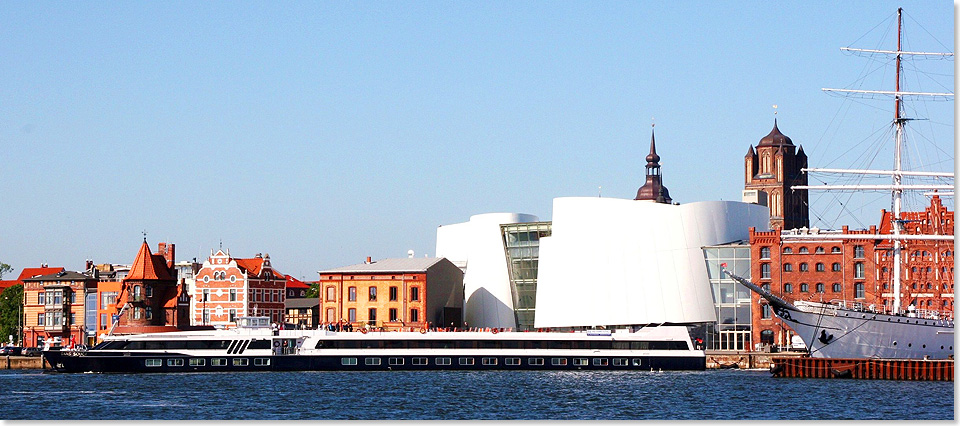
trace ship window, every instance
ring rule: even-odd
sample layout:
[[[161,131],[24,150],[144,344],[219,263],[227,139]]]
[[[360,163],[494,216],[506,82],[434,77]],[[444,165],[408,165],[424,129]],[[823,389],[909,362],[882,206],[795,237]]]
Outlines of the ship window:
[[[544,365],[544,359],[542,358],[528,358],[528,365]]]
[[[160,359],[146,359],[144,364],[148,367],[158,367],[162,365],[162,360]]]
[[[427,365],[428,363],[428,358],[424,357],[416,357],[412,358],[412,364],[415,365]]]
[[[357,365],[357,358],[353,357],[343,357],[345,358],[341,358],[341,365]]]
[[[435,359],[436,365],[450,365],[451,363],[451,358],[447,357],[439,357]]]
[[[254,365],[257,366],[266,366],[270,365],[270,359],[268,358],[255,358],[254,361]]]
[[[404,365],[404,359],[401,357],[390,357],[388,360],[389,365]]]
[[[232,365],[235,366],[245,366],[249,365],[249,359],[245,358],[233,358],[232,361]]]
[[[639,358],[633,358],[632,361],[632,365],[635,366],[641,366],[642,360]]]
[[[459,365],[474,365],[474,358],[470,357],[460,357],[459,360]]]
[[[616,366],[627,366],[628,364],[628,359],[626,358],[614,358],[613,361],[613,365]]]
[[[182,358],[169,358],[171,359],[167,359],[167,365],[170,366],[181,367],[185,364]]]
[[[551,365],[558,366],[563,366],[567,365],[568,360],[566,359],[568,358],[552,358],[551,361]]]
[[[594,358],[592,362],[594,366],[607,366],[608,364],[608,359],[606,358]]]
[[[225,366],[227,365],[226,358],[212,358],[211,361],[211,366]]]
[[[493,357],[483,357],[482,360],[482,365],[496,365],[499,363],[498,362],[497,358]]]
[[[520,365],[521,360],[520,359],[520,358],[511,357],[505,359],[505,364],[508,365]]]

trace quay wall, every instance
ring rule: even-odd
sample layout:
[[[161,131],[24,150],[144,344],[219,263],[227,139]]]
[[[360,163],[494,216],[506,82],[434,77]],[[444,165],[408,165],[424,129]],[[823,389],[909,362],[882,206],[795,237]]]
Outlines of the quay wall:
[[[46,363],[43,357],[6,356],[0,359],[0,369],[4,369],[8,370],[13,369],[45,369],[50,368],[49,363]]]
[[[798,358],[807,354],[800,352],[783,352],[779,353],[763,352],[731,351],[714,351],[708,350],[706,353],[706,369],[713,369],[734,368],[749,369],[769,369],[773,362],[773,358]]]

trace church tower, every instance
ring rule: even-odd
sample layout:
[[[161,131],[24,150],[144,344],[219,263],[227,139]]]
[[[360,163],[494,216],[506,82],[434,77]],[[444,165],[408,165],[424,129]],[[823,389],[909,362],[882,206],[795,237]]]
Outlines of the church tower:
[[[745,157],[745,181],[744,192],[745,202],[748,193],[756,193],[760,202],[765,201],[770,210],[770,229],[790,229],[809,227],[808,190],[793,190],[792,187],[798,185],[807,185],[807,176],[800,170],[807,167],[807,158],[802,148],[795,146],[790,138],[780,132],[775,118],[774,126],[770,133],[761,139],[756,147],[750,146]]]
[[[653,131],[652,129],[651,134],[650,152],[646,157],[647,163],[645,167],[646,173],[646,179],[644,184],[638,191],[635,200],[645,200],[654,201],[658,203],[671,204],[672,200],[666,187],[662,185],[662,179],[659,162],[660,158],[655,149],[655,140]]]

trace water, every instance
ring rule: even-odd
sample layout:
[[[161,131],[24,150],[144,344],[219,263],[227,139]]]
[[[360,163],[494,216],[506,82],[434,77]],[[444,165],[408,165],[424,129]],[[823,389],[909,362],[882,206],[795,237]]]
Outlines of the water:
[[[448,419],[660,419],[664,420],[797,419],[919,419],[954,420],[954,382],[910,382],[904,381],[772,378],[768,372],[728,370],[693,372],[504,372],[308,372],[274,373],[87,374],[44,373],[36,370],[0,370],[0,385],[6,401],[2,411],[4,419],[152,419],[173,420],[198,419]]]

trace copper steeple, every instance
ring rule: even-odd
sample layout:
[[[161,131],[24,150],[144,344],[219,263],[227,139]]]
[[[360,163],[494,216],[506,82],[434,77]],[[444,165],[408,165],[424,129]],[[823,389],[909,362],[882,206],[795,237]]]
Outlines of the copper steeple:
[[[656,152],[655,147],[655,136],[652,129],[651,134],[650,152],[646,157],[647,163],[645,167],[646,171],[646,180],[643,186],[639,188],[635,200],[649,200],[666,204],[671,204],[672,200],[666,187],[662,185],[662,178],[659,165],[660,157]]]

